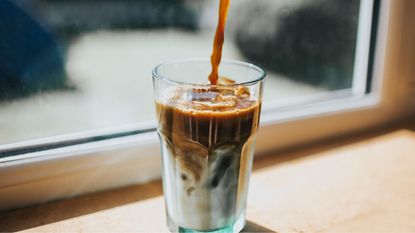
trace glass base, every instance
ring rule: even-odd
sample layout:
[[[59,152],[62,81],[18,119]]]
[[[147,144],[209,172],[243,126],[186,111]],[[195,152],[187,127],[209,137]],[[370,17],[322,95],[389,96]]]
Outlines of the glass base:
[[[234,224],[226,226],[226,227],[210,231],[201,231],[185,228],[178,226],[168,217],[168,225],[169,229],[171,232],[188,233],[239,233],[245,226],[245,215],[241,214]]]

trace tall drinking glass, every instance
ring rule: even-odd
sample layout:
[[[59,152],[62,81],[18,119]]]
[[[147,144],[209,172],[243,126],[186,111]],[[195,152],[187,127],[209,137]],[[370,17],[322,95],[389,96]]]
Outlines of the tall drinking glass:
[[[198,60],[194,59],[171,62],[158,65],[153,71],[153,78],[158,126],[158,134],[160,139],[162,155],[162,175],[168,228],[173,232],[238,232],[245,226],[245,212],[249,179],[252,166],[255,140],[258,129],[262,97],[263,83],[266,73],[260,68],[251,64],[235,61],[222,61],[218,75],[221,77],[216,85],[209,85],[208,76],[211,69],[209,60]]]

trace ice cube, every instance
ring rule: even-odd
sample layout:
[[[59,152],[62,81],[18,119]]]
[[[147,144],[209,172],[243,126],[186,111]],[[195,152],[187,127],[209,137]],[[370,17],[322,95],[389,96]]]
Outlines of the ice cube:
[[[193,101],[194,104],[198,105],[203,108],[210,110],[215,110],[223,108],[231,108],[236,106],[236,102],[232,100],[226,100],[228,101],[214,102],[207,102]]]
[[[189,96],[188,99],[191,101],[214,101],[219,94],[219,93],[211,91],[208,91],[204,89],[193,89],[193,91],[189,93],[188,92]]]
[[[215,147],[210,150],[209,157],[209,162],[210,166],[209,171],[209,177],[207,181],[207,185],[211,188],[216,188],[224,179],[225,174],[229,174],[234,173],[229,169],[234,169],[238,166],[237,161],[239,160],[240,148],[237,144],[224,144],[226,145],[221,145],[215,148]]]
[[[235,80],[233,80],[229,78],[222,76],[223,77],[219,77],[218,82],[218,84],[227,85],[235,84]]]

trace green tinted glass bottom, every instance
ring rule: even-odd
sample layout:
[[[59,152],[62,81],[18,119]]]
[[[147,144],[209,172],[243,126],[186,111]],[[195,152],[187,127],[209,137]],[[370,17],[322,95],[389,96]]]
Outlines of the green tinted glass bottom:
[[[179,226],[177,226],[170,220],[172,219],[168,219],[168,225],[171,232],[188,233],[238,233],[244,228],[245,224],[245,218],[244,214],[241,214],[241,215],[234,224],[226,226],[226,227],[210,231],[200,231],[191,229],[183,228]]]

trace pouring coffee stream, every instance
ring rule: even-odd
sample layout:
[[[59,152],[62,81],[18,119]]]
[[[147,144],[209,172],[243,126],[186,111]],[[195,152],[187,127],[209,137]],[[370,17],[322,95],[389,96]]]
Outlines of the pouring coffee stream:
[[[218,80],[218,69],[221,61],[223,44],[224,42],[224,34],[228,11],[230,3],[230,0],[220,0],[219,13],[219,18],[217,27],[214,39],[213,51],[211,56],[211,60],[212,70],[209,76],[209,80],[211,85],[216,85]]]

